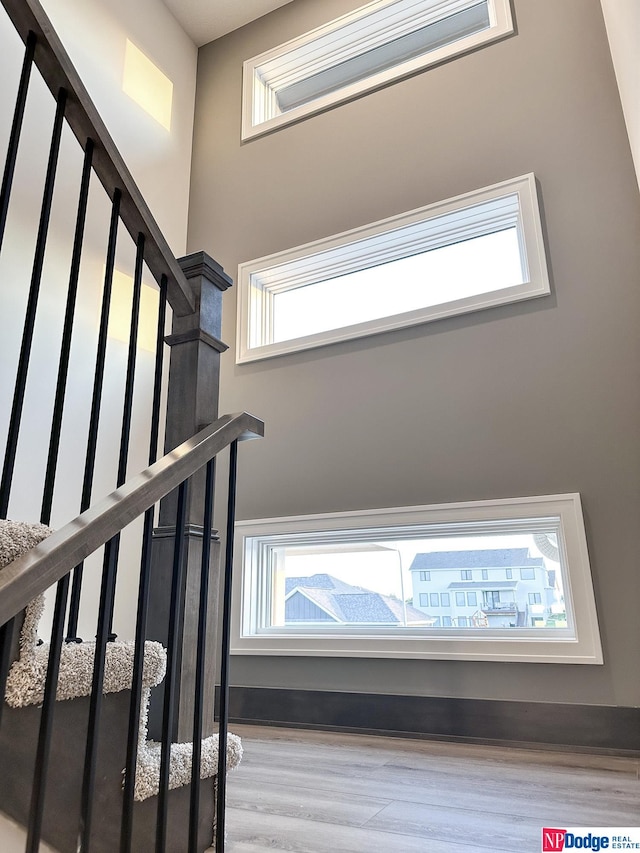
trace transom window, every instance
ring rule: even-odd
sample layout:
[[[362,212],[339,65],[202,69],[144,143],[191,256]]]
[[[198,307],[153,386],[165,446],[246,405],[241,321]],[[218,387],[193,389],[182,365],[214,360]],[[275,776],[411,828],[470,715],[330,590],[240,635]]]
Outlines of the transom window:
[[[248,139],[317,112],[502,37],[514,30],[508,0],[375,0],[302,36],[244,62],[242,138]]]
[[[262,654],[471,659],[602,663],[602,658],[579,497],[575,495],[553,496],[267,520],[237,523],[237,550],[243,566],[234,576],[233,653]],[[504,570],[506,566],[534,573],[534,580],[480,580],[460,580],[460,573],[482,568]],[[429,571],[431,580],[424,582],[419,573]]]
[[[326,239],[239,265],[238,363],[251,361],[440,319],[444,317],[547,294],[549,287],[534,176],[530,174],[447,200]]]

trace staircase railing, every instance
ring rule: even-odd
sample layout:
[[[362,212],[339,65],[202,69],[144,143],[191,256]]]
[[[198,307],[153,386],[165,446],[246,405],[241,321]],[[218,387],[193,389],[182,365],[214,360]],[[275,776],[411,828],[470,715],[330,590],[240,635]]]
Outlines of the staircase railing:
[[[0,250],[4,236],[32,67],[36,66],[57,102],[21,344],[0,484],[0,519],[8,515],[28,379],[63,123],[67,121],[84,153],[63,330],[40,518],[45,525],[50,522],[56,478],[68,373],[91,176],[97,175],[111,201],[111,219],[107,243],[104,281],[80,510],[84,511],[90,505],[94,481],[118,234],[118,224],[122,222],[136,245],[135,275],[120,448],[116,486],[123,484],[129,451],[143,264],[147,266],[160,288],[150,460],[155,459],[157,448],[165,314],[165,297],[176,316],[190,315],[196,310],[196,295],[163,236],[85,88],[38,0],[1,0],[26,47],[0,193]],[[76,639],[82,579],[82,564],[74,574],[67,637]],[[112,559],[118,557],[115,547]]]
[[[194,405],[192,424],[178,418],[169,380],[166,451],[217,417],[217,389],[210,388],[217,357],[226,347],[219,339],[219,306],[210,311],[211,290],[215,300],[231,282],[218,265],[205,256],[185,259],[184,269],[174,257],[94,105],[38,0],[0,0],[25,46],[0,192],[0,251],[5,237],[32,73],[37,68],[56,104],[45,176],[0,481],[0,519],[8,517],[15,477],[20,468],[19,452],[42,288],[47,287],[45,261],[63,130],[66,121],[83,153],[63,321],[57,356],[57,377],[49,430],[47,460],[41,483],[29,482],[30,493],[38,494],[41,485],[40,522],[50,524],[61,477],[59,461],[79,296],[83,283],[81,273],[90,191],[97,176],[111,205],[88,423],[79,508],[79,515],[30,554],[0,572],[0,701],[15,644],[15,615],[40,592],[57,583],[48,669],[35,768],[27,849],[35,853],[40,842],[58,670],[63,639],[77,641],[84,560],[104,545],[103,563],[83,789],[79,850],[90,853],[94,785],[106,643],[112,638],[115,594],[121,532],[131,520],[144,515],[132,689],[123,808],[121,852],[130,851],[133,796],[146,628],[149,614],[149,588],[153,581],[152,544],[155,507],[162,498],[161,525],[175,509],[175,535],[167,641],[168,668],[162,714],[162,753],[156,851],[165,851],[170,744],[175,728],[185,572],[199,575],[200,601],[197,623],[192,785],[188,851],[195,851],[198,819],[197,794],[205,693],[212,694],[210,675],[204,679],[206,637],[217,614],[207,610],[211,547],[215,456],[225,445],[232,447],[226,560],[227,592],[223,605],[222,632],[224,639],[220,677],[220,771],[224,766],[226,730],[226,684],[228,677],[229,588],[235,487],[236,442],[249,434],[262,435],[262,424],[247,414],[220,419],[157,461],[165,342],[182,352],[182,383],[189,346],[208,346],[210,354],[191,396],[207,403]],[[118,455],[113,461],[115,493],[95,504],[94,485],[102,415],[111,308],[118,251],[123,224],[136,250]],[[146,265],[159,288],[148,457],[150,468],[128,479],[143,276]],[[193,566],[193,551],[184,547],[196,515],[203,518],[201,565]],[[224,845],[224,775],[219,779],[216,849],[221,853]],[[165,339],[166,307],[173,311],[173,334]],[[189,492],[200,492],[197,501],[189,501]],[[213,327],[200,319],[216,317]]]
[[[72,568],[99,548],[135,519],[154,506],[164,497],[201,469],[222,450],[234,442],[264,436],[264,425],[262,421],[247,413],[223,416],[140,473],[128,478],[127,482],[48,537],[22,557],[0,571],[0,625],[4,624],[21,611],[30,601],[62,578]]]
[[[154,509],[161,499],[177,488],[176,538],[172,584],[156,837],[156,851],[166,850],[167,812],[172,723],[174,711],[178,657],[178,627],[185,604],[183,595],[185,560],[184,548],[185,508],[190,479],[205,467],[207,487],[203,523],[205,543],[211,541],[214,459],[226,447],[230,447],[230,455],[223,599],[224,611],[222,632],[216,820],[216,853],[224,852],[230,610],[237,453],[237,441],[263,436],[263,422],[246,413],[223,417],[137,475],[0,572],[0,625],[6,625],[36,596],[58,582],[28,830],[27,852],[36,853],[39,848],[47,781],[47,771],[70,570],[104,544],[108,555],[125,526],[144,514],[145,523],[140,574],[122,818],[121,853],[131,852],[135,770],[137,755],[150,567],[149,559]],[[79,826],[79,851],[90,851],[97,746],[108,635],[108,614],[112,608],[115,591],[115,572],[106,557],[101,594],[86,749],[81,816]],[[204,644],[207,627],[207,581],[209,574],[209,553],[203,547],[200,597],[197,690],[193,726],[193,744],[188,851],[196,851],[200,792],[200,755],[205,657]],[[6,670],[0,677],[0,696],[5,696]]]

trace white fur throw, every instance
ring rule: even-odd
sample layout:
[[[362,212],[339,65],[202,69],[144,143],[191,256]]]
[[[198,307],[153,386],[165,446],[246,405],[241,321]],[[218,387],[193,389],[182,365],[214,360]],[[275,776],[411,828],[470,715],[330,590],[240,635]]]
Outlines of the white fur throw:
[[[143,690],[140,725],[139,744],[134,793],[135,800],[143,800],[158,794],[161,756],[161,744],[147,739],[147,721],[150,693],[150,689]],[[170,758],[169,789],[181,787],[189,784],[191,780],[192,756],[193,743],[189,742],[171,744]],[[218,735],[216,734],[201,740],[201,779],[217,775],[218,755]],[[240,763],[243,752],[240,737],[229,733],[227,744],[227,770],[233,769]]]
[[[139,751],[134,796],[136,800],[143,800],[158,793],[161,755],[161,744],[153,741],[146,741]],[[175,743],[171,744],[169,783],[169,788],[172,789],[188,785],[191,780],[192,756],[193,743]],[[200,777],[204,779],[217,775],[218,761],[218,734],[202,739],[201,752],[201,770]],[[231,770],[238,766],[244,753],[240,738],[236,735],[229,733],[227,737],[227,771]]]
[[[0,569],[5,567],[49,536],[53,531],[45,525],[37,523],[32,524],[7,520],[0,520]]]
[[[39,523],[32,524],[7,520],[0,520],[0,570],[34,547],[50,535],[53,531],[48,527]],[[44,608],[44,597],[42,593],[28,604],[25,613],[25,617],[20,637],[20,655],[21,659],[32,655],[37,643],[37,627]]]
[[[44,607],[44,595],[39,595],[27,606],[20,637],[20,658],[12,664],[6,687],[6,701],[12,707],[40,704],[43,700],[49,650],[49,644],[38,645],[38,626]],[[60,667],[56,699],[63,700],[89,695],[91,691],[95,642],[62,645]],[[0,568],[4,567],[46,538],[53,531],[44,525],[4,520],[0,520]],[[134,644],[130,641],[107,644],[103,693],[111,693],[130,688],[133,666]],[[164,677],[166,666],[166,653],[160,643],[146,642],[142,685],[149,687],[158,685]]]
[[[40,595],[27,605],[20,637],[20,658],[13,663],[7,680],[6,701],[13,708],[42,703],[49,652],[49,643],[38,645],[38,626],[44,607],[44,596]],[[166,652],[160,643],[147,641],[145,645],[138,754],[134,794],[135,800],[143,800],[158,794],[161,754],[161,744],[147,740],[147,721],[151,687],[161,684],[166,671]],[[65,700],[91,695],[95,642],[69,643],[62,646],[56,699]],[[53,531],[44,525],[0,520],[0,570],[46,538]],[[107,644],[103,693],[112,693],[130,688],[133,668],[134,642],[115,642]],[[172,743],[170,757],[169,787],[173,789],[187,785],[191,782],[192,743]],[[201,779],[216,776],[218,759],[218,735],[212,735],[201,742]],[[239,737],[229,733],[227,747],[227,769],[234,769],[242,759],[242,745]]]
[[[7,680],[6,701],[12,707],[40,704],[43,700],[46,674],[48,663],[49,643],[34,647],[28,656],[21,653],[20,659],[13,663]],[[78,644],[62,644],[56,700],[66,700],[91,695],[95,642],[85,642]],[[113,693],[130,688],[133,670],[134,642],[115,642],[107,644],[103,688],[103,693]],[[149,687],[155,686],[163,680],[166,668],[166,653],[161,644],[156,642],[145,642],[143,685]]]

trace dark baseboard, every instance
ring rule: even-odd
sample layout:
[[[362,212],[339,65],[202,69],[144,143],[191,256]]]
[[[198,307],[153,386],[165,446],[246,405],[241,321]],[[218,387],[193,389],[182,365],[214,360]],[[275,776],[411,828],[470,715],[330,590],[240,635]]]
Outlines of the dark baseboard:
[[[230,722],[349,732],[386,736],[419,738],[538,748],[632,755],[640,754],[640,708],[475,699],[467,699],[248,687],[230,687]]]

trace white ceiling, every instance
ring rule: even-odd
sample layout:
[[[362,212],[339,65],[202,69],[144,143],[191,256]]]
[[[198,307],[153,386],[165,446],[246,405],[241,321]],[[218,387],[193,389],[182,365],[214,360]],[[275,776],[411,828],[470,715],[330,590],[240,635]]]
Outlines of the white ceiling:
[[[205,44],[262,16],[286,4],[292,0],[163,0],[183,28],[198,46]]]
[[[637,175],[640,186],[640,8],[640,3],[636,0],[601,0],[615,70]]]

